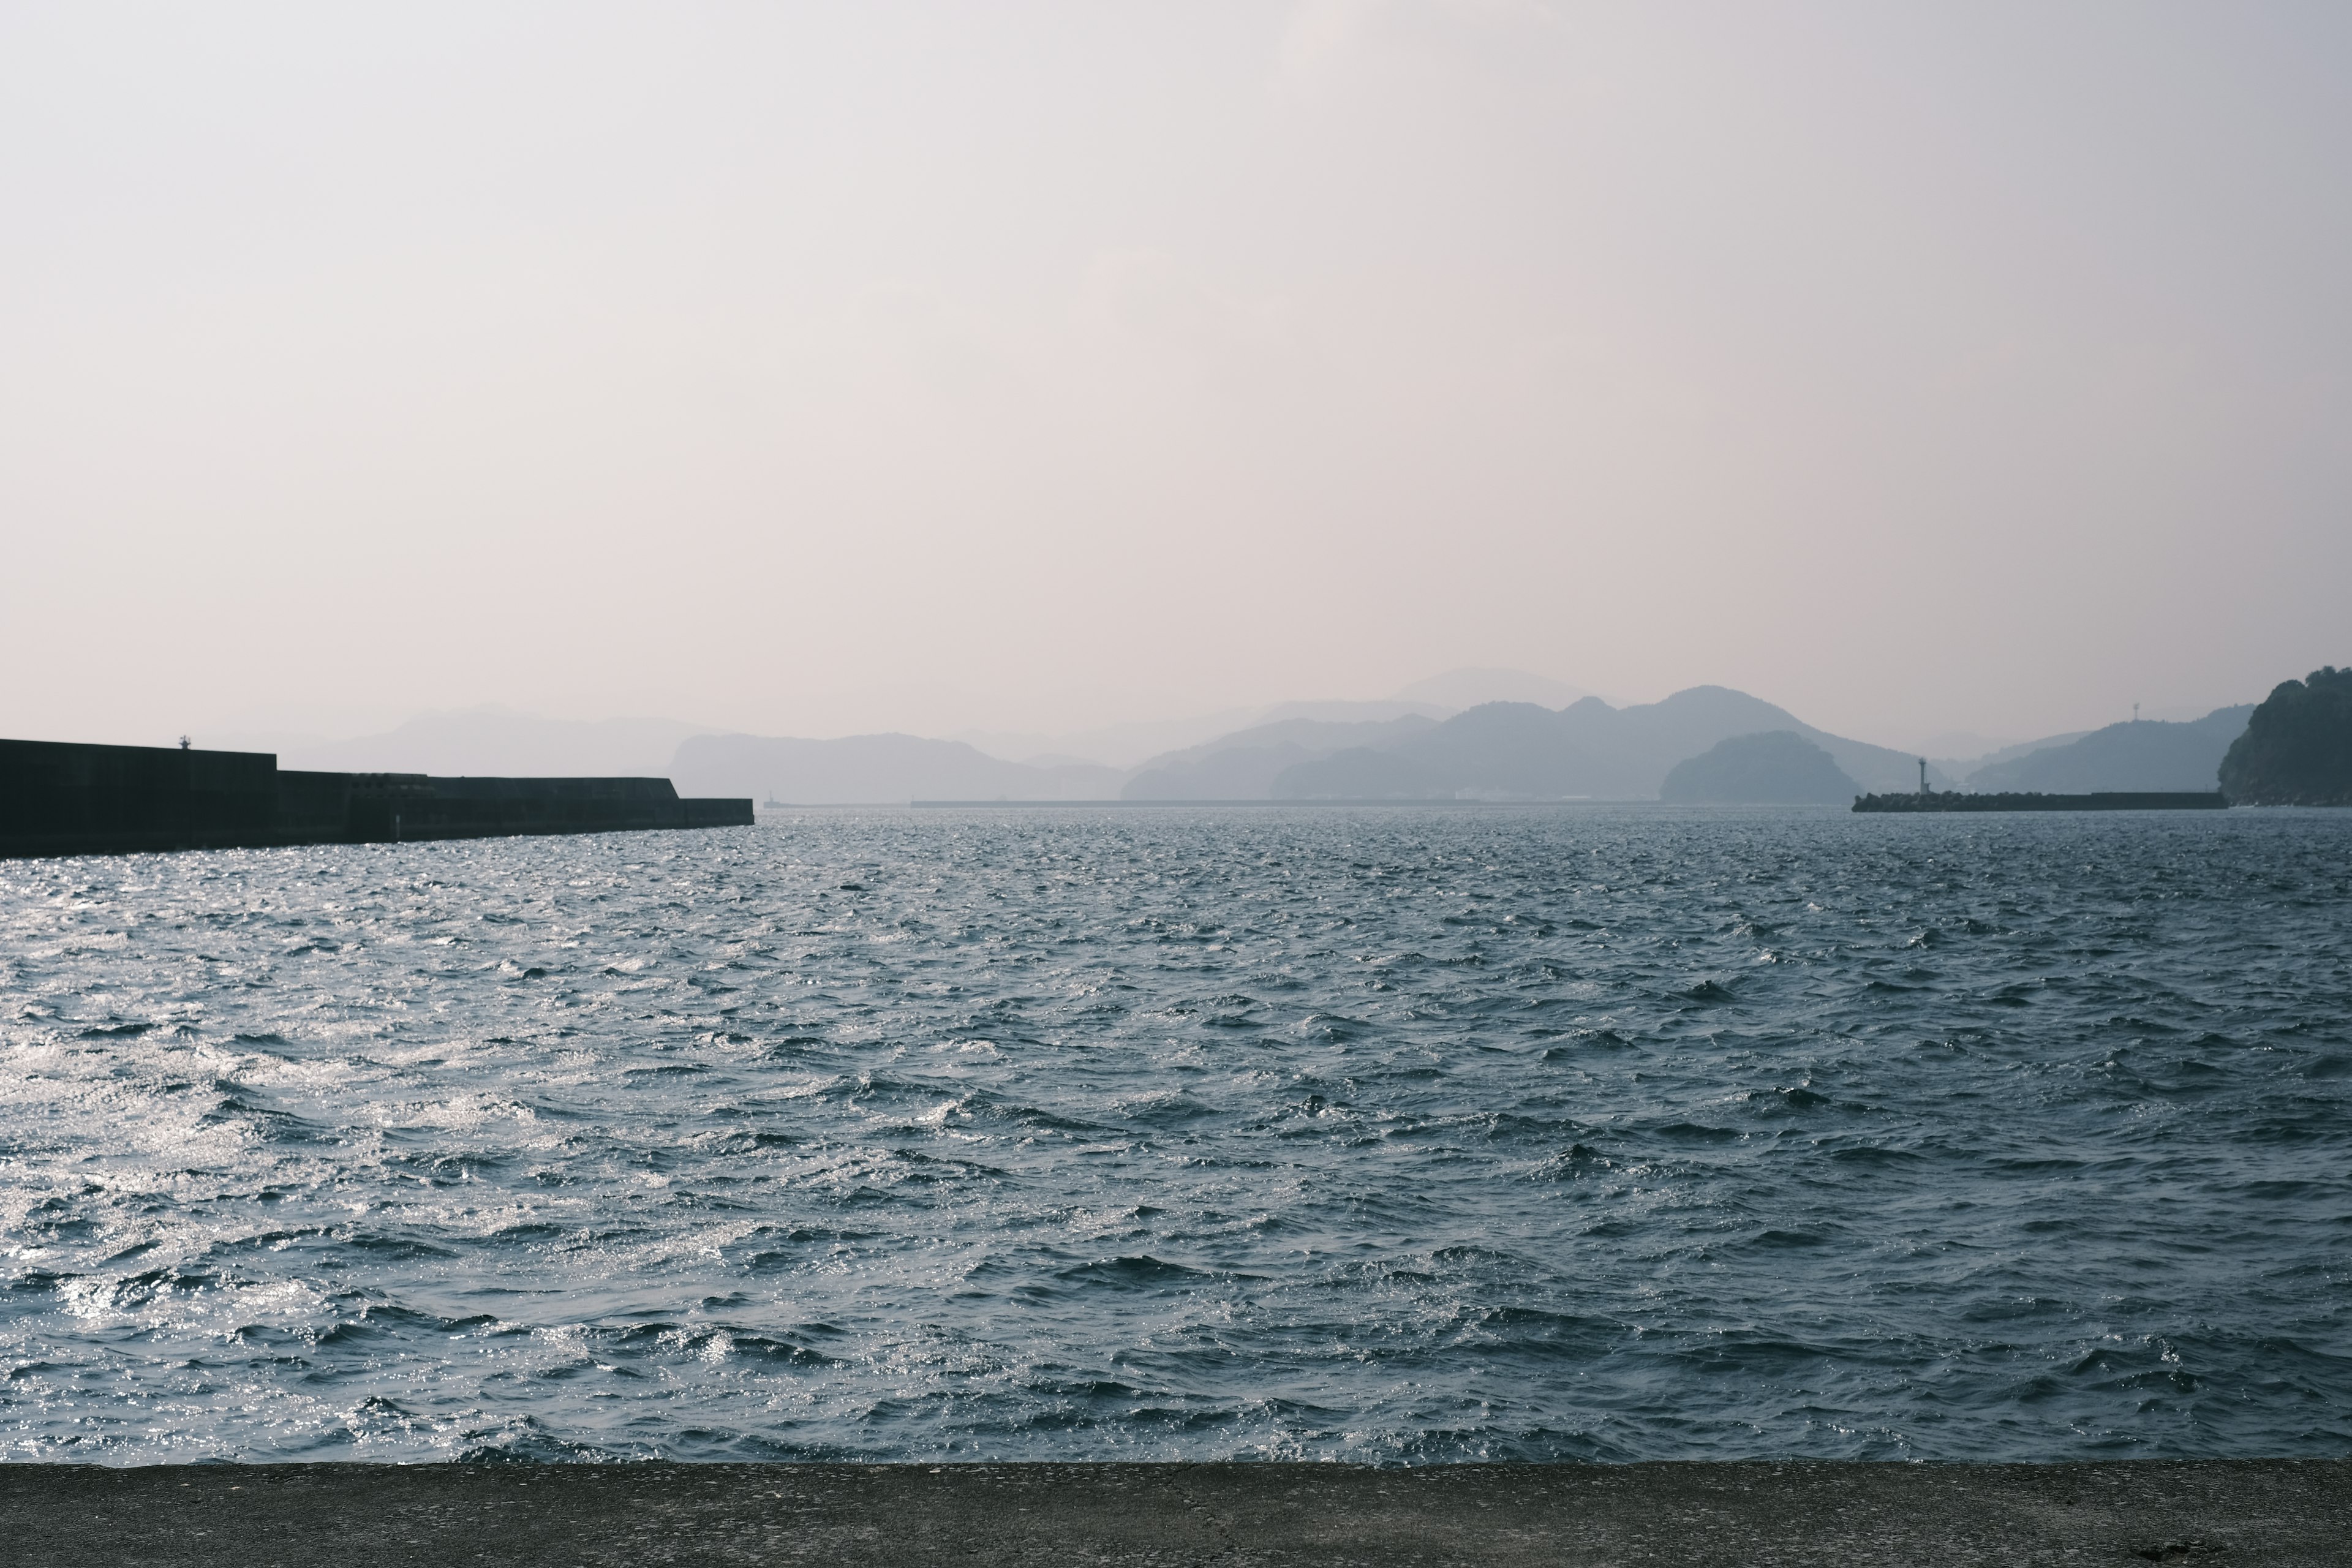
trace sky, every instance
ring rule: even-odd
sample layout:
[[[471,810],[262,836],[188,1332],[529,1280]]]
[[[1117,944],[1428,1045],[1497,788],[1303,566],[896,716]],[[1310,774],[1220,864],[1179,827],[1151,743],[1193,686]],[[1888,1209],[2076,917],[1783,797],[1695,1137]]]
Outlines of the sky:
[[[1895,743],[1945,730],[2011,739],[2242,700],[2352,650],[2352,10],[2339,4],[1552,5],[1532,0],[751,5],[127,5],[13,0],[0,23],[0,734],[154,743],[227,726],[356,734],[422,710],[495,703],[564,718],[657,715],[764,733],[1072,730],[1291,700],[1374,699],[1460,666],[1514,668],[1627,700],[1712,682],[1748,689],[1833,731]]]

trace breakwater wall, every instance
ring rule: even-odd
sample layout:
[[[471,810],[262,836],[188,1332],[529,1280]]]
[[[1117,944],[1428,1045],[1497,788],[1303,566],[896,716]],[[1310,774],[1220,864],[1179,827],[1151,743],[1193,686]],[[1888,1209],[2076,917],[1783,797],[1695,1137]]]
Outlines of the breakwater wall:
[[[742,826],[754,821],[751,799],[681,799],[667,778],[444,778],[405,773],[354,773],[280,770],[274,754],[0,740],[0,858],[34,857]]]
[[[1857,797],[1851,810],[1859,813],[2034,812],[2155,810],[2224,810],[2230,803],[2220,791],[2202,792],[2110,792],[2073,795],[2029,793],[1980,793],[1949,792],[1866,795]]]

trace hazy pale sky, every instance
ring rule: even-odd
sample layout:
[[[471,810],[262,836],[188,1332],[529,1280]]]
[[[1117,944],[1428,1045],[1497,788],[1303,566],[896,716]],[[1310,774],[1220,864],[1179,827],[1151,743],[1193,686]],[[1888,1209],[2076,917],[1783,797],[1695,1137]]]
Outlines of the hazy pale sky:
[[[1293,698],[1373,697],[1460,665],[1513,666],[1633,699],[1719,681],[1865,739],[1958,727],[2017,736],[2247,699],[2352,647],[2352,6],[2325,4],[1554,5],[1521,0],[1275,4],[121,5],[16,2],[0,24],[0,734],[151,742],[233,719],[353,728],[367,716],[494,701],[572,717],[658,714],[769,732],[1072,727]]]

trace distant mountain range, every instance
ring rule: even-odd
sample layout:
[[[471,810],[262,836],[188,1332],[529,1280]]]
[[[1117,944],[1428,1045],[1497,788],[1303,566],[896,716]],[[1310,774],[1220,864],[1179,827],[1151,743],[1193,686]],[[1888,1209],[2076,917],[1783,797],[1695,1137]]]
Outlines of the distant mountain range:
[[[1432,705],[1445,712],[1453,712],[1492,702],[1506,701],[1530,703],[1554,709],[1568,707],[1592,693],[1525,670],[1468,667],[1413,683],[1393,694],[1391,701]]]
[[[1825,750],[1792,731],[1778,731],[1727,738],[1699,755],[1678,763],[1669,772],[1660,788],[1661,800],[1678,804],[1846,805],[1862,792]]]
[[[1966,788],[1976,793],[2028,792],[2065,794],[2106,791],[2200,791],[2216,789],[2219,768],[2232,742],[2244,732],[2254,708],[2250,704],[2220,709],[2201,719],[2184,722],[2137,721],[2120,723],[1980,766],[1967,776]]]
[[[1091,762],[1127,770],[1151,763],[1165,753],[1194,748],[1234,732],[1296,718],[1337,722],[1381,721],[1412,714],[1438,721],[1478,704],[1497,700],[1533,701],[1548,707],[1564,707],[1589,693],[1530,671],[1466,667],[1408,685],[1383,700],[1334,700],[1288,701],[1270,707],[1234,710],[1182,719],[1109,724],[1081,731],[1049,733],[971,730],[944,737],[970,744],[994,757],[1042,765],[1070,762]]]
[[[1070,800],[1114,798],[1125,775],[1121,771],[1086,763],[1040,766],[992,758],[964,742],[884,733],[825,741],[731,735],[698,735],[680,742],[668,773],[683,795],[713,794],[795,804],[902,804],[914,799],[994,800]]]
[[[404,772],[451,776],[658,776],[667,773],[682,741],[709,728],[669,719],[619,719],[593,721],[551,720],[495,708],[426,713],[383,733],[347,740],[300,742],[277,747],[281,767],[342,772]]]
[[[1268,794],[1283,798],[1652,799],[1673,766],[1733,737],[1784,731],[1812,742],[1865,790],[1916,787],[1918,764],[1909,754],[1829,734],[1760,700],[1723,687],[1697,687],[1654,703],[1615,708],[1591,696],[1555,710],[1527,703],[1488,703],[1441,721],[1300,762],[1274,778]]]
[[[1735,736],[1786,731],[1819,748],[1862,790],[1916,787],[1917,762],[1905,753],[1829,734],[1759,699],[1721,687],[1701,687],[1654,703],[1616,708],[1590,696],[1556,710],[1524,702],[1488,702],[1440,720],[1415,713],[1353,720],[1297,717],[1263,723],[1150,759],[1127,773],[1083,764],[1036,765],[994,759],[964,743],[884,734],[822,742],[710,735],[689,737],[679,745],[670,773],[683,794],[743,795],[798,804],[874,804],[920,799],[1145,800],[1354,799],[1654,799],[1673,766]],[[1931,770],[1931,782],[1947,788],[1952,781]]]
[[[1298,702],[1264,710],[1238,727],[1116,767],[1066,753],[1013,761],[967,742],[893,733],[817,740],[731,734],[667,719],[560,721],[492,709],[426,715],[378,736],[289,747],[280,757],[285,766],[462,775],[667,774],[683,793],[794,804],[887,804],[919,800],[1639,800],[1837,799],[1840,793],[1916,790],[1920,763],[1914,754],[1827,733],[1749,694],[1714,685],[1693,688],[1654,703],[1618,706],[1522,671],[1460,670],[1404,689],[1388,700]],[[1933,787],[1997,790],[2212,789],[2217,767],[2253,710],[2237,706],[2189,723],[2137,722],[2012,746],[1980,760],[1962,781],[1957,764],[1929,765]],[[1561,701],[1484,700],[1456,710],[1450,697],[1524,690]],[[1154,727],[1128,725],[1101,731],[1129,747]]]
[[[1389,719],[1351,721],[1295,718],[1254,727],[1148,762],[1126,781],[1119,794],[1129,800],[1276,799],[1286,794],[1278,784],[1296,768],[1348,750],[1396,743],[1440,726],[1437,719],[1410,714]]]
[[[2091,732],[2086,731],[2066,732],[2015,743],[2003,744],[1967,757],[1941,756],[1931,749],[1927,752],[1945,771],[1957,777],[1969,778],[1979,771],[2041,751],[2067,744]]]

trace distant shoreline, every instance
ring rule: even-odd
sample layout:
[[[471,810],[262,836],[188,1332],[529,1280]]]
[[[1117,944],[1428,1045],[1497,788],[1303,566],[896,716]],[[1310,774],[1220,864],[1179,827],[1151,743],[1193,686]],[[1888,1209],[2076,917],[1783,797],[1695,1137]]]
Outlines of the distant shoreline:
[[[1086,808],[1245,807],[1429,807],[1538,806],[1659,804],[1654,802],[1598,800],[1588,797],[1535,800],[1489,800],[1439,797],[1422,799],[1379,798],[1275,799],[1262,798],[1206,799],[974,800],[916,800],[907,803],[910,808],[1018,807],[1023,808],[1073,807]]]
[[[1839,803],[1746,803],[1734,805],[1694,804],[1633,798],[1570,797],[1549,799],[1470,799],[1438,797],[1415,798],[1061,800],[919,800],[905,803],[908,808],[1178,808],[1182,807],[1267,808],[1386,807],[1390,808],[1515,809],[1572,807],[1655,807],[1676,810],[1789,809],[1842,814],[1850,808]],[[815,805],[761,804],[761,811],[814,808]],[[834,803],[845,806],[860,803]]]

